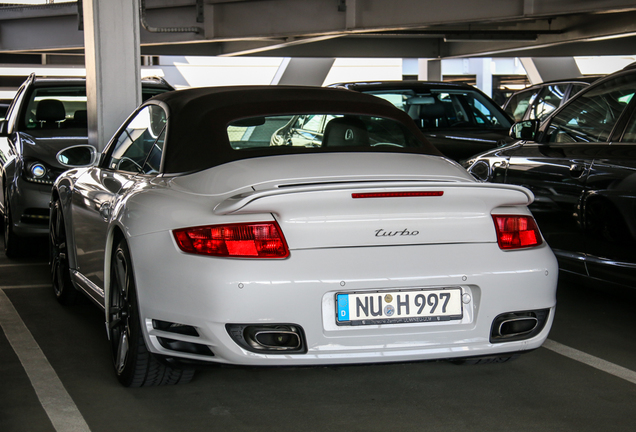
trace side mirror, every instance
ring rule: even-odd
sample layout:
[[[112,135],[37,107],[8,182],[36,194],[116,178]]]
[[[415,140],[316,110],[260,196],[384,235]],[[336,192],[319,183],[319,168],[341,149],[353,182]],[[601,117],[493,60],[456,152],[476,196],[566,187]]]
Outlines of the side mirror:
[[[513,124],[510,130],[510,134],[509,134],[512,138],[527,141],[534,141],[538,131],[540,124],[538,120],[525,120],[527,121],[518,122]]]
[[[77,167],[90,166],[96,162],[98,155],[94,147],[87,145],[80,145],[67,148],[61,151],[57,155],[57,161],[62,165],[68,168]]]

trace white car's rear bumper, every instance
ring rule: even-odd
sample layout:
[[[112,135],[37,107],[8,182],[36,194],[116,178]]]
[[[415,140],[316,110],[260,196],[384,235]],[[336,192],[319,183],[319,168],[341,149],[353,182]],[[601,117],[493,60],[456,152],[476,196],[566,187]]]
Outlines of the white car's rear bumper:
[[[190,255],[178,250],[169,232],[160,232],[129,239],[146,342],[151,352],[169,357],[214,362],[250,365],[305,365],[426,360],[490,355],[535,349],[547,338],[554,316],[557,275],[557,262],[547,244],[533,249],[503,252],[496,243],[292,250],[289,259],[227,259]],[[335,293],[432,288],[460,286],[463,296],[463,316],[461,320],[374,325],[340,326],[336,324]],[[258,353],[242,348],[229,334],[226,324],[262,325],[291,324],[302,327],[306,353]],[[510,312],[545,310],[550,310],[542,330],[526,339],[491,343],[491,327],[496,316]],[[195,327],[198,336],[185,335],[156,329],[153,320]],[[213,356],[168,349],[165,340],[208,347]]]

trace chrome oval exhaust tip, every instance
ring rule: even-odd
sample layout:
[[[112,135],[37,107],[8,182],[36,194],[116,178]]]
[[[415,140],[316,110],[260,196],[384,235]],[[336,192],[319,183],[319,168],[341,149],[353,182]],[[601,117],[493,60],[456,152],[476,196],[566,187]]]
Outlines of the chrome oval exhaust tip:
[[[296,332],[279,330],[262,330],[256,332],[253,336],[253,341],[265,349],[286,350],[295,350],[301,347],[301,341],[299,336]]]
[[[549,319],[550,309],[543,309],[539,310],[521,311],[504,313],[497,316],[492,323],[490,338],[490,343],[498,343],[523,340],[532,338],[539,334],[544,328]]]
[[[304,333],[301,327],[295,324],[227,324],[226,327],[229,334],[235,342],[243,348],[255,353],[268,354],[305,354],[307,350]]]
[[[538,321],[536,317],[518,317],[514,318],[506,319],[500,322],[497,328],[497,334],[501,337],[512,337],[521,335],[532,332],[538,326]]]

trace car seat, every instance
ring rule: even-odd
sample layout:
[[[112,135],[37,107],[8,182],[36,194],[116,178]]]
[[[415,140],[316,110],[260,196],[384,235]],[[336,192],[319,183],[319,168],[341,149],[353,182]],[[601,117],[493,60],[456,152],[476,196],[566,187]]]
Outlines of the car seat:
[[[49,129],[52,128],[58,128],[61,121],[65,120],[66,114],[64,104],[60,101],[56,99],[44,99],[39,102],[36,109],[36,120],[40,125],[41,128]]]
[[[358,118],[345,116],[332,119],[326,125],[322,143],[322,147],[329,146],[333,147],[338,146],[369,146],[369,136],[364,122]]]

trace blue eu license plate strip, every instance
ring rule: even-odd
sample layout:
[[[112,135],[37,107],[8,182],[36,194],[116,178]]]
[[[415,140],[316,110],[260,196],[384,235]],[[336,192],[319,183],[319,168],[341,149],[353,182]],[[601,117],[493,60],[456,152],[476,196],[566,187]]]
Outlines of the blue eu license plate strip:
[[[460,320],[463,316],[462,292],[460,288],[443,288],[419,290],[346,293],[336,293],[336,324],[341,325],[362,325],[419,322],[430,322]]]

